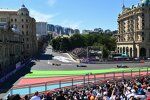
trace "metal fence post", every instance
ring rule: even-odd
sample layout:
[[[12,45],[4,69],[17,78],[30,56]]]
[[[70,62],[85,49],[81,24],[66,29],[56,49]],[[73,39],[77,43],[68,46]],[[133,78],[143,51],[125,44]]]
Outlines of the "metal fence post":
[[[131,71],[131,79],[132,77],[132,69]]]
[[[47,83],[45,83],[45,93],[47,90]]]
[[[113,73],[114,79],[115,81],[115,72]]]
[[[148,66],[147,69],[147,76],[149,74],[148,70]]]
[[[122,76],[124,80],[124,71],[122,71]]]
[[[104,72],[104,81],[106,78],[106,74]]]
[[[31,95],[31,86],[29,86],[29,98]]]
[[[72,86],[73,88],[73,83],[74,81],[72,77],[72,79]]]
[[[84,84],[84,88],[85,86],[85,75],[83,78]]]
[[[61,90],[61,79],[59,82],[59,87]]]
[[[12,96],[13,94],[13,88],[12,86],[10,95]]]
[[[140,76],[140,68],[139,70],[139,78]]]
[[[89,83],[89,73],[88,75],[88,85]]]
[[[94,73],[94,85],[96,82],[96,75]]]

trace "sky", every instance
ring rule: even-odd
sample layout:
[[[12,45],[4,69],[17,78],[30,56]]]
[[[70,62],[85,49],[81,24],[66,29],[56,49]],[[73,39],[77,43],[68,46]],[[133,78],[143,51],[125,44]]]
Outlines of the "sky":
[[[49,24],[60,25],[64,27],[69,27],[74,29],[76,28],[81,30],[85,29],[89,30],[93,30],[95,28],[100,28],[104,29],[117,30],[118,26],[117,25],[117,19],[118,15],[121,11],[122,10],[123,0],[0,0],[0,10],[1,8],[8,9],[14,9],[18,10],[21,6],[23,3],[27,7],[30,12],[30,16],[34,17],[38,23],[38,21],[41,21],[48,22]],[[141,2],[139,1],[141,0],[124,0],[124,2],[125,6],[130,7],[134,4],[135,5],[136,5]]]

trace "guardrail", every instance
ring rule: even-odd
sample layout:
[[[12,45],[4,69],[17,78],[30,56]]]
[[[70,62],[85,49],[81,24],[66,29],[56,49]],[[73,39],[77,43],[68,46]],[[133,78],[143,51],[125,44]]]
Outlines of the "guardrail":
[[[89,73],[85,75],[76,76],[72,76],[72,78],[68,78],[61,80],[55,81],[51,81],[43,83],[34,84],[26,85],[18,85],[11,88],[8,94],[12,95],[15,94],[26,95],[27,93],[30,97],[35,91],[43,92],[52,90],[59,89],[66,87],[71,87],[83,85],[84,87],[87,84],[92,84],[90,83],[96,84],[101,81],[106,80],[116,80],[120,79],[133,78],[138,77],[145,76],[149,75],[149,68],[144,69],[144,71],[142,68],[134,70],[127,71],[129,72],[124,71],[120,72],[116,72],[101,74],[95,74]],[[16,91],[19,90],[18,92]]]

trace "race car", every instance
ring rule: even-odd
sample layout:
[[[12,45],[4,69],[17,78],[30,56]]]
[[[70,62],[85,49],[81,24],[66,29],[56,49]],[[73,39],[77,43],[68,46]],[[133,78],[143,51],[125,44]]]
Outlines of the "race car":
[[[130,68],[128,66],[124,65],[117,65],[117,68]]]
[[[53,66],[61,66],[61,64],[52,63]]]
[[[78,64],[80,65],[77,65],[77,67],[87,67],[87,65],[82,64]]]

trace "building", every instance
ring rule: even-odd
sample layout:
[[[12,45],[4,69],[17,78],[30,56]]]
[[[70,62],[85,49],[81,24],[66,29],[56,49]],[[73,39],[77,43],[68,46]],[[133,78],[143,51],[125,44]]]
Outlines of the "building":
[[[47,24],[47,31],[50,32],[54,32],[55,30],[55,25],[51,24]]]
[[[76,33],[80,33],[80,30],[79,29],[75,29],[64,27],[63,27],[59,25],[48,24],[47,27],[47,31],[53,34],[51,35],[54,37],[66,35],[70,36]]]
[[[60,36],[62,36],[64,33],[64,28],[62,26],[56,25],[55,26],[55,32]]]
[[[74,29],[74,33],[77,34],[75,33],[80,34],[80,30],[78,29]]]
[[[118,23],[119,29],[117,36],[118,34],[117,43],[117,49],[118,53],[122,53],[130,55],[128,56],[131,57],[150,57],[150,0],[140,0],[141,2],[137,5],[132,5],[132,7],[128,8],[123,5],[122,10],[118,17]]]
[[[0,23],[0,76],[1,74],[1,73],[11,71],[16,68],[15,64],[23,60],[23,50],[24,52],[23,46],[24,42],[23,41],[23,34],[22,36],[18,30],[17,30],[15,26],[13,28],[9,28],[7,25],[7,23],[1,22]]]
[[[38,39],[41,38],[43,38],[47,36],[48,35],[47,26],[47,22],[36,22],[36,34]]]
[[[20,31],[23,36],[23,40],[24,44],[23,43],[24,48],[24,52],[23,53],[25,54],[22,54],[26,57],[29,57],[36,53],[37,51],[37,45],[36,30],[36,24],[35,19],[29,16],[29,12],[27,8],[26,9],[25,5],[22,5],[20,9],[18,10],[1,9],[0,10],[0,22],[5,22],[11,26],[12,28],[14,24],[15,25],[19,31]]]
[[[48,28],[47,30],[48,27],[47,22],[36,22],[36,32],[38,43],[38,50],[42,51],[45,50],[48,43]]]
[[[94,31],[90,30],[82,30],[82,34],[89,34],[89,33]]]

